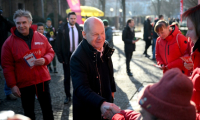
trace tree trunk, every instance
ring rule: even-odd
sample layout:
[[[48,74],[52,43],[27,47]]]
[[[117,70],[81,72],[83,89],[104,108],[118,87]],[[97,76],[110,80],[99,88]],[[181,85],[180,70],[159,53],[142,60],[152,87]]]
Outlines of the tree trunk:
[[[125,1],[126,0],[122,0],[122,4],[123,12],[123,27],[126,26],[126,9],[125,6],[126,8]]]
[[[53,0],[53,5],[54,11],[53,9],[54,13],[54,27],[57,28],[58,28],[58,6],[57,2],[59,2],[57,0]]]
[[[103,19],[105,19],[105,2],[107,1],[103,0],[100,0],[102,6],[102,10],[104,13]]]
[[[159,17],[160,13],[161,1],[159,0],[157,0],[157,14]]]

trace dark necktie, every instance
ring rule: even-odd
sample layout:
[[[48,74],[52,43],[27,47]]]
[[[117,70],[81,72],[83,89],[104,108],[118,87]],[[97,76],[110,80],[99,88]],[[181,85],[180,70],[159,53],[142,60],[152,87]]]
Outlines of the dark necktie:
[[[75,49],[75,44],[74,35],[74,31],[73,27],[71,27],[72,29],[72,53]]]

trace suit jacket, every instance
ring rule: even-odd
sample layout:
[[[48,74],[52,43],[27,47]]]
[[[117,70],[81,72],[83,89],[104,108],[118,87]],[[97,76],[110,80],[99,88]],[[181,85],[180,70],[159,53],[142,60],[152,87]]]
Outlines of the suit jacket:
[[[116,91],[116,88],[114,79],[113,66],[111,57],[115,49],[111,49],[108,45],[107,41],[105,41],[104,46],[104,51],[102,56],[100,59],[100,52],[96,52],[98,51],[92,47],[87,41],[88,40],[83,39],[83,40],[75,51],[72,55],[70,62],[70,67],[72,80],[73,88],[73,120],[102,120],[100,108],[102,103],[105,101],[109,102],[113,102],[113,99],[111,93]],[[103,60],[104,65],[99,62]]]
[[[70,40],[69,33],[68,22],[66,22],[58,31],[58,35],[56,37],[56,46],[57,44],[56,51],[57,57],[59,62],[62,63],[64,62],[66,64],[69,62],[70,58],[69,59],[70,55]],[[80,43],[81,42],[83,37],[82,36],[82,32],[79,25],[76,22],[75,25],[78,31],[78,43]]]

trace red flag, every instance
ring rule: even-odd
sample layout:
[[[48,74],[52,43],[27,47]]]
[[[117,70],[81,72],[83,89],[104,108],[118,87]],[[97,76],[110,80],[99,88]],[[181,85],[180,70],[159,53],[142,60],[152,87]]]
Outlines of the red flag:
[[[182,23],[182,19],[183,9],[183,0],[180,0],[180,19]]]
[[[76,13],[77,18],[77,22],[78,24],[82,24],[81,10],[80,7],[80,0],[67,0],[69,6],[71,10],[72,11]]]

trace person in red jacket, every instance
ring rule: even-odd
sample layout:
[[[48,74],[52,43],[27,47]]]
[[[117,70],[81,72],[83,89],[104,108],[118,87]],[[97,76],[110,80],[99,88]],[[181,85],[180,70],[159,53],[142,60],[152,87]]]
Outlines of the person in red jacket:
[[[49,86],[49,82],[51,78],[46,65],[48,65],[52,60],[55,54],[53,50],[46,37],[36,31],[38,26],[32,24],[32,17],[30,11],[21,10],[17,10],[14,14],[13,19],[16,25],[16,27],[11,28],[11,35],[7,39],[3,45],[2,50],[2,56],[1,54],[3,72],[7,83],[8,87],[10,87],[14,95],[21,98],[22,106],[24,110],[24,114],[29,117],[33,120],[35,120],[34,105],[35,95],[37,95],[42,111],[44,120],[53,120],[53,114]]]
[[[192,80],[194,86],[193,91],[192,101],[194,101],[196,105],[197,111],[197,120],[200,120],[200,23],[199,25],[200,17],[200,5],[198,5],[196,6],[191,8],[186,11],[183,15],[183,17],[187,18],[187,24],[188,30],[186,36],[189,37],[194,45],[195,46],[191,47],[191,56],[193,63],[194,64],[188,64],[188,66],[185,65],[187,69],[192,69],[193,67],[193,72],[191,76],[191,80]]]
[[[164,74],[168,69],[175,68],[179,68],[183,73],[187,74],[186,69],[185,69],[183,60],[179,57],[183,56],[186,50],[187,46],[187,38],[183,35],[181,33],[176,25],[173,25],[169,26],[167,22],[163,20],[159,20],[156,24],[154,28],[154,30],[158,35],[159,37],[157,38],[156,45],[156,57],[157,63],[160,69],[162,69]]]
[[[190,79],[185,75],[177,68],[173,68],[166,72],[159,82],[152,85],[149,85],[142,90],[140,94],[139,103],[141,107],[141,110],[139,114],[138,112],[131,110],[119,110],[117,107],[113,106],[115,107],[110,106],[109,109],[111,109],[113,113],[117,113],[112,117],[112,120],[195,120],[196,116],[195,105],[190,101],[192,94],[193,85]]]

